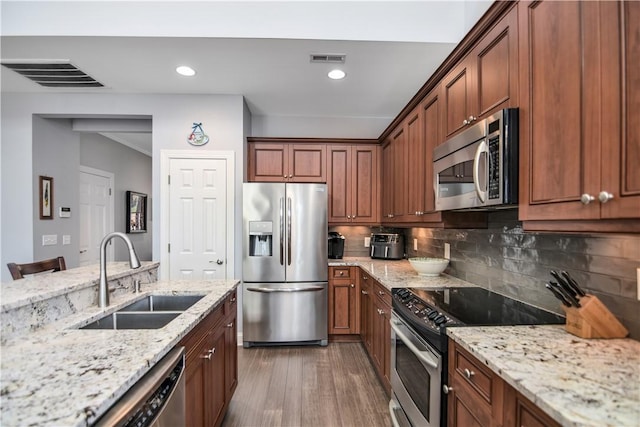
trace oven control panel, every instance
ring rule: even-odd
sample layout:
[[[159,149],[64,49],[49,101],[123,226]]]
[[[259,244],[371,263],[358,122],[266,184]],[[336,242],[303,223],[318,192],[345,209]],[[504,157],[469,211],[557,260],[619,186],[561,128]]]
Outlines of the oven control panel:
[[[423,326],[435,331],[439,331],[443,327],[458,323],[453,319],[421,299],[417,298],[412,292],[405,288],[393,289],[393,294],[394,306],[400,313],[401,317],[408,318],[415,324],[416,320]]]

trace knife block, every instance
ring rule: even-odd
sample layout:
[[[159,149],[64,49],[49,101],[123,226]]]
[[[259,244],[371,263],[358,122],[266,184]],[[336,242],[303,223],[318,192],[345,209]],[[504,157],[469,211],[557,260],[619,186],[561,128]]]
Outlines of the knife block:
[[[596,296],[588,294],[580,299],[581,308],[561,306],[566,314],[566,331],[579,337],[588,339],[595,338],[623,338],[628,335],[628,331],[606,307]]]

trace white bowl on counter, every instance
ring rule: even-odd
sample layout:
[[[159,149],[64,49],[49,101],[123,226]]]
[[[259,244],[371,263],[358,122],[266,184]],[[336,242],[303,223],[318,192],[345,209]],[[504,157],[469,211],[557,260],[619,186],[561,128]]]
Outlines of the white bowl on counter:
[[[414,258],[409,258],[408,260],[413,268],[419,275],[426,276],[437,276],[445,270],[449,263],[449,259],[440,258],[416,257]]]

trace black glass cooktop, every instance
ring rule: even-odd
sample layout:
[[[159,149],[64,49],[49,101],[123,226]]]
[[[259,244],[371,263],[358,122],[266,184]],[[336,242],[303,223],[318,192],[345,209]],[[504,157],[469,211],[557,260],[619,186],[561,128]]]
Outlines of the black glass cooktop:
[[[463,324],[476,326],[493,325],[559,324],[565,323],[565,318],[561,316],[482,288],[474,287],[460,287],[462,288],[430,289],[422,289],[410,288],[411,293],[421,300],[439,311]]]

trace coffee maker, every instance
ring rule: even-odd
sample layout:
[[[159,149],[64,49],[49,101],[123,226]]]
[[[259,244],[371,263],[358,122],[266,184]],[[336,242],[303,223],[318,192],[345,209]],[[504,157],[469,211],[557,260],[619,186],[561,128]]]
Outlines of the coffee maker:
[[[344,254],[344,250],[345,238],[341,233],[337,232],[328,232],[328,259],[342,259]]]

